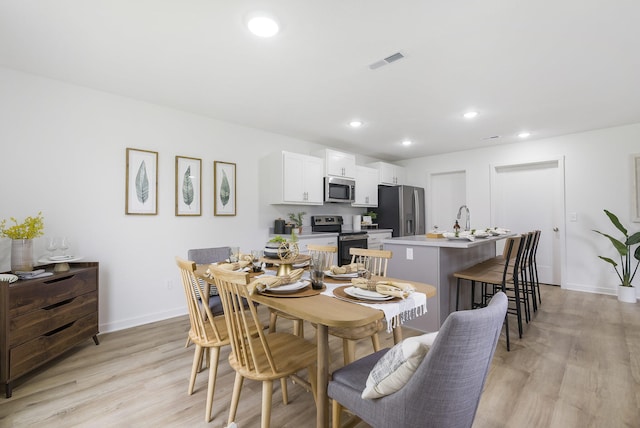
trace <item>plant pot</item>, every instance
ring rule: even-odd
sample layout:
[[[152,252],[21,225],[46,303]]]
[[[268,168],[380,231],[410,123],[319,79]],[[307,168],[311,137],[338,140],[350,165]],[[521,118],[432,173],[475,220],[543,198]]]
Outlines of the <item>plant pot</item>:
[[[13,239],[11,243],[11,268],[12,272],[25,271],[33,271],[33,240],[29,239]]]
[[[636,291],[635,287],[628,287],[619,285],[618,288],[618,301],[628,303],[636,303]]]

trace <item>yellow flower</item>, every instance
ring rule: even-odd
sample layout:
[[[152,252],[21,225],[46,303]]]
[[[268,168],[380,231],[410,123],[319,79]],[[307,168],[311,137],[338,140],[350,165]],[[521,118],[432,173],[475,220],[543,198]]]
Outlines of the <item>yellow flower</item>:
[[[0,223],[0,237],[6,237],[12,239],[32,239],[43,235],[44,226],[42,212],[39,212],[36,217],[26,217],[24,221],[19,225],[15,217],[10,217],[10,219],[15,225],[5,228],[7,220],[3,220]]]

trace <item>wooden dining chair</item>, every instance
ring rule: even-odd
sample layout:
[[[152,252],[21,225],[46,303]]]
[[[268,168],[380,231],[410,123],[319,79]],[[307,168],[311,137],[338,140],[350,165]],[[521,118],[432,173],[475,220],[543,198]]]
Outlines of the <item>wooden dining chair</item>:
[[[212,409],[218,364],[220,347],[229,345],[230,341],[224,316],[214,316],[208,305],[202,304],[200,297],[206,291],[195,275],[196,264],[192,261],[185,260],[176,256],[176,262],[180,272],[185,293],[190,323],[189,338],[196,346],[189,383],[188,392],[189,396],[193,393],[196,376],[200,368],[204,349],[209,350],[209,373],[206,404],[205,421],[209,422],[212,418]],[[248,280],[248,275],[245,275],[245,284]]]
[[[285,313],[272,308],[270,308],[270,313],[269,332],[272,333],[276,331],[276,325],[278,317],[281,317],[293,321],[293,333],[301,337],[304,337],[304,327],[303,320],[297,318]],[[323,270],[327,270],[334,264],[337,251],[337,246],[321,245],[308,244],[307,248],[309,255],[320,254],[324,255],[325,265]]]
[[[310,388],[316,400],[316,371],[317,349],[316,345],[294,334],[280,332],[265,334],[245,281],[232,272],[214,269],[213,275],[223,305],[227,327],[230,336],[231,348],[229,363],[236,372],[228,423],[230,424],[235,418],[244,379],[246,378],[262,382],[262,406],[261,427],[268,428],[270,423],[273,384],[274,380],[280,379],[283,393],[283,402],[287,405],[286,386],[286,379],[300,371],[308,369]],[[257,337],[252,337],[252,330],[257,330]],[[249,301],[249,305],[244,305],[243,300]]]
[[[383,322],[378,320],[363,326],[355,328],[346,328],[330,327],[328,330],[329,334],[342,339],[343,343],[343,360],[345,365],[355,360],[355,341],[363,339],[370,338],[375,352],[379,351],[381,347],[378,333],[384,329]],[[392,252],[388,250],[377,250],[371,249],[351,248],[350,253],[352,257],[352,263],[363,263],[371,273],[373,275],[382,276],[386,276],[388,260],[392,257]]]
[[[350,255],[352,256],[351,263],[364,263],[365,265],[372,275],[385,276],[387,275],[387,270],[388,260],[392,258],[392,252],[388,250],[366,249],[360,248],[350,248]]]

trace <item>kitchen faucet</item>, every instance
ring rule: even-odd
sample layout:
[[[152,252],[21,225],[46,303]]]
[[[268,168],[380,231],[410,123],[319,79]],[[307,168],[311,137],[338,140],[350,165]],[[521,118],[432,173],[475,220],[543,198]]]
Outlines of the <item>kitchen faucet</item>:
[[[461,218],[462,209],[464,208],[466,212],[465,232],[470,230],[470,212],[467,206],[466,205],[462,205],[459,209],[457,216],[457,219],[460,220]]]

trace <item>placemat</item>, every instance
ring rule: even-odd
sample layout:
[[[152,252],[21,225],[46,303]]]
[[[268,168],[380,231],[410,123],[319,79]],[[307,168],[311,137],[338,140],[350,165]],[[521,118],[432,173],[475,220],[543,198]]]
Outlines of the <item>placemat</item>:
[[[320,294],[327,289],[323,284],[323,289],[313,289],[310,284],[304,288],[293,293],[277,293],[266,290],[260,293],[261,294],[270,297],[287,298],[291,298],[308,297]]]
[[[401,299],[397,297],[387,300],[380,300],[366,299],[356,298],[349,295],[344,292],[347,287],[351,287],[353,285],[342,286],[338,287],[333,290],[334,295],[339,298],[359,303],[380,304],[396,303]]]

